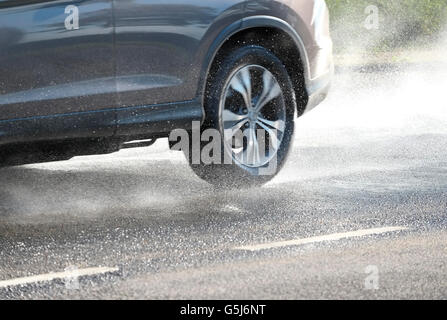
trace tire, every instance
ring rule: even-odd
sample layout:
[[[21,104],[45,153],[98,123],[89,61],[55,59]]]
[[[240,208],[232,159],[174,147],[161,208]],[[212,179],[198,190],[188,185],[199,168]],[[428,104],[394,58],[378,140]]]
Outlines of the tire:
[[[296,116],[296,98],[292,83],[285,67],[279,58],[266,48],[259,46],[250,45],[236,49],[218,62],[218,68],[210,75],[204,100],[205,119],[201,127],[202,134],[209,129],[217,130],[221,140],[219,147],[221,154],[216,157],[221,161],[205,162],[201,159],[193,164],[192,147],[186,155],[192,169],[202,179],[217,187],[224,188],[248,188],[262,185],[271,180],[280,171],[286,160],[292,145],[294,133],[294,120]],[[240,125],[239,138],[224,140],[231,135],[229,130],[237,129]],[[200,143],[201,153],[209,141]],[[260,144],[261,140],[265,143],[264,149]],[[263,133],[266,139],[260,138]],[[227,159],[232,159],[230,164]]]

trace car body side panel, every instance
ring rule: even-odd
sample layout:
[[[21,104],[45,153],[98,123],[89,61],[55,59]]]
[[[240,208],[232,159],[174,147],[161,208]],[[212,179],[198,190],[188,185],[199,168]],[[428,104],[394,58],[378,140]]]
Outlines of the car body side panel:
[[[0,120],[0,145],[14,144],[27,142],[48,141],[61,141],[69,139],[90,138],[98,138],[109,137],[113,135],[115,131],[116,113],[115,109],[107,109],[84,112],[80,112],[42,116],[23,118],[19,118],[8,120]]]
[[[198,83],[200,76],[202,61],[206,53],[206,49],[225,27],[235,21],[242,19],[244,11],[244,0],[192,0],[188,1],[176,0],[130,0],[126,1],[114,0],[116,37],[116,54],[117,86],[119,94],[119,107],[125,107],[149,105],[191,100],[196,97]]]
[[[97,110],[113,107],[116,100],[113,55],[113,32],[111,0],[49,1],[12,0],[0,2],[0,119],[2,120]],[[66,12],[66,7],[74,5],[78,9],[79,29],[66,29],[65,21],[71,12]]]
[[[40,140],[64,139],[74,137],[112,136],[115,130],[115,112],[95,112],[113,108],[116,104],[116,89],[114,75],[112,8],[110,0],[79,0],[75,1],[9,0],[0,2],[0,144]],[[66,8],[74,5],[78,10],[79,28],[70,28],[66,26],[66,20],[73,12]]]

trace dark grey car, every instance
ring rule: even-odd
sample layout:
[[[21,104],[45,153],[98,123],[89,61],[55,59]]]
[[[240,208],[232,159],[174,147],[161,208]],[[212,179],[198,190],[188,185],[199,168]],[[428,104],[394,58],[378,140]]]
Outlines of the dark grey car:
[[[321,102],[328,93],[333,70],[328,11],[324,0],[92,0],[0,0],[0,163],[7,165],[66,159],[78,155],[109,153],[121,148],[148,145],[158,138],[167,137],[176,129],[183,129],[191,138],[186,153],[194,171],[205,180],[216,184],[244,186],[268,181],[279,171],[291,147],[295,119]],[[210,154],[214,161],[208,162],[200,157],[207,147],[203,134],[215,130],[220,136],[219,148],[224,152],[218,155],[215,148]],[[194,149],[194,123],[198,123],[198,151]],[[230,153],[231,164],[220,161]],[[258,136],[263,131],[263,147]],[[169,141],[173,149],[180,143]],[[235,131],[242,132],[243,136],[234,135]]]

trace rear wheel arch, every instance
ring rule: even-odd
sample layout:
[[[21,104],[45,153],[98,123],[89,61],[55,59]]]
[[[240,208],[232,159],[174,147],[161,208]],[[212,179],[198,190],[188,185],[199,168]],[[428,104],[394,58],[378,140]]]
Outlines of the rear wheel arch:
[[[309,64],[306,51],[300,36],[288,23],[278,18],[267,16],[252,16],[233,23],[224,30],[211,46],[206,56],[201,78],[200,80],[198,96],[203,105],[204,99],[207,92],[207,88],[221,61],[234,50],[241,46],[249,44],[260,45],[270,50],[282,60],[288,72],[292,79],[297,100],[297,113],[299,117],[303,113],[308,103],[308,97],[306,87],[306,83],[308,83],[309,69]]]

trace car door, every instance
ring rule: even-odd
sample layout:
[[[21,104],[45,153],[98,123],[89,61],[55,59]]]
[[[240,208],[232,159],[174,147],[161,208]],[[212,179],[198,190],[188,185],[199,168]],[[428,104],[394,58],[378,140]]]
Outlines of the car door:
[[[196,119],[200,120],[202,116],[201,103],[183,104],[179,107],[166,104],[191,101],[197,96],[199,79],[204,62],[204,58],[210,45],[224,28],[243,16],[244,0],[114,0],[114,9],[116,40],[116,71],[119,106],[126,110],[119,110],[117,118],[118,134],[128,134],[130,126],[140,126],[137,132],[157,131],[155,123],[169,122],[172,128],[180,118],[187,120]],[[157,109],[143,107],[159,105]],[[163,132],[167,128],[161,128]]]
[[[12,139],[15,134],[25,140],[27,134],[32,134],[36,138],[47,135],[77,136],[80,130],[89,130],[85,134],[109,135],[113,133],[114,113],[104,114],[101,121],[105,128],[95,128],[99,123],[94,123],[91,112],[116,107],[116,88],[114,75],[112,0],[0,0],[0,141]],[[10,123],[33,119],[12,128]],[[49,117],[53,117],[51,121],[42,122]],[[84,122],[88,114],[90,123]]]
[[[186,100],[193,97],[185,91],[194,55],[200,41],[208,26],[215,16],[212,4],[206,1],[188,0],[114,0],[116,36],[117,80],[120,102],[122,106],[131,106],[152,104]]]

